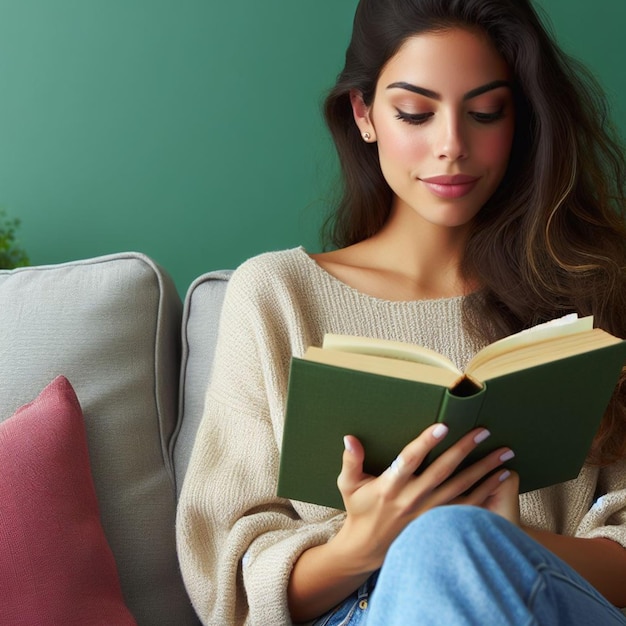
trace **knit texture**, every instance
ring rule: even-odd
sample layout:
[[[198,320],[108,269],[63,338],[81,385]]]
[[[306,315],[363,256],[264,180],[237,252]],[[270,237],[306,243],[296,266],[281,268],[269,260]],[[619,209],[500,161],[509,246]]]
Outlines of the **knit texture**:
[[[321,345],[325,333],[360,335],[412,342],[437,350],[462,368],[481,346],[474,345],[462,328],[462,297],[437,300],[391,302],[362,294],[328,274],[300,248],[261,255],[243,263],[231,277],[224,303],[212,380],[207,393],[205,409],[180,498],[177,525],[178,552],[184,580],[193,603],[204,624],[212,626],[247,624],[261,626],[290,624],[286,591],[291,568],[303,550],[330,540],[342,524],[344,514],[332,509],[275,497],[290,359],[303,354],[308,345]],[[569,535],[610,538],[626,546],[626,465],[622,463],[605,469],[585,467],[577,480],[521,496],[522,521],[527,525]],[[381,424],[394,416],[381,415]]]

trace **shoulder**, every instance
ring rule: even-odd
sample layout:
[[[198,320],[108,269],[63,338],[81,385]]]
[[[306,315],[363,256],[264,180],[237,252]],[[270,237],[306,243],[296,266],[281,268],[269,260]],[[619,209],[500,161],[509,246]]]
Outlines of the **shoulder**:
[[[223,309],[225,315],[237,317],[271,317],[291,307],[300,299],[300,295],[310,290],[316,282],[315,264],[302,247],[264,253],[248,259],[235,269],[229,280],[225,296]]]
[[[244,397],[243,389],[264,388],[268,378],[284,381],[286,377],[278,374],[287,370],[292,353],[302,352],[303,337],[310,325],[309,314],[312,310],[300,287],[301,277],[305,272],[313,272],[311,266],[315,264],[301,247],[296,249],[265,253],[246,260],[232,274],[225,295],[220,318],[215,360],[214,390],[219,387],[221,396],[231,406],[238,406],[243,412],[244,408],[228,389],[236,389],[239,396]],[[256,392],[250,391],[248,396],[255,397]]]
[[[274,276],[286,274],[289,275],[293,270],[302,268],[306,263],[308,256],[302,247],[298,247],[279,251],[266,252],[250,258],[243,262],[234,272],[233,277],[236,280],[259,278],[270,278]]]
[[[294,286],[306,282],[311,283],[315,281],[315,264],[302,247],[264,253],[253,257],[245,261],[235,270],[230,279],[226,297],[235,297],[235,293],[239,298],[256,300],[269,298],[284,292],[293,292]]]

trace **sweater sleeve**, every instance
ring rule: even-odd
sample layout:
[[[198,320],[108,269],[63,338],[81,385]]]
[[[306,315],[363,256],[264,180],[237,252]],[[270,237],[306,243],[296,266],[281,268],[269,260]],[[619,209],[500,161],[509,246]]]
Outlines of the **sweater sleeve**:
[[[602,537],[611,539],[626,548],[626,460],[622,460],[599,470],[598,485],[598,491],[601,495],[595,501],[581,521],[576,534],[582,537]]]
[[[291,624],[287,604],[287,585],[293,564],[305,549],[327,541],[338,530],[342,517],[337,511],[277,498],[276,493],[284,398],[290,353],[299,349],[298,333],[289,329],[297,326],[290,316],[289,294],[272,289],[248,267],[241,267],[231,279],[224,304],[213,376],[206,398],[205,408],[179,502],[177,525],[178,552],[184,580],[194,606],[203,623],[208,625],[241,624]]]

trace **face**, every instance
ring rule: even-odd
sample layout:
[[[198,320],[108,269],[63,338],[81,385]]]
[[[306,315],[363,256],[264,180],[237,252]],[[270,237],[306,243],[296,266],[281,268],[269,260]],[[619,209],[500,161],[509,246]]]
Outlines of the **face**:
[[[452,29],[447,31],[425,33],[409,38],[384,67],[378,81],[373,102],[367,107],[358,91],[351,94],[355,119],[361,132],[370,134],[369,141],[377,141],[381,169],[394,194],[394,211],[411,211],[430,223],[451,227],[467,225],[498,187],[506,171],[514,133],[514,107],[508,66],[485,36],[462,29]]]

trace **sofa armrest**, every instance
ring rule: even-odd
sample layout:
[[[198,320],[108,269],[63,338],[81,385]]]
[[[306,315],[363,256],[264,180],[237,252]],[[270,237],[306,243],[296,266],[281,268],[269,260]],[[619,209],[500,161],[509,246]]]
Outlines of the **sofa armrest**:
[[[8,417],[19,406],[33,399],[52,379],[61,374],[67,377],[76,391],[84,413],[91,466],[104,529],[115,558],[125,600],[140,626],[186,626],[199,624],[179,575],[175,544],[175,517],[176,495],[170,443],[177,426],[181,315],[182,303],[171,278],[149,258],[139,253],[123,253],[68,263],[0,271],[0,421]]]
[[[191,284],[186,295],[183,313],[182,330],[183,350],[181,368],[181,378],[179,402],[179,430],[173,440],[173,453],[177,492],[179,494],[188,465],[196,433],[202,417],[206,392],[211,373],[218,331],[221,309],[228,281],[232,273],[232,270],[220,270],[207,273],[199,277]]]

